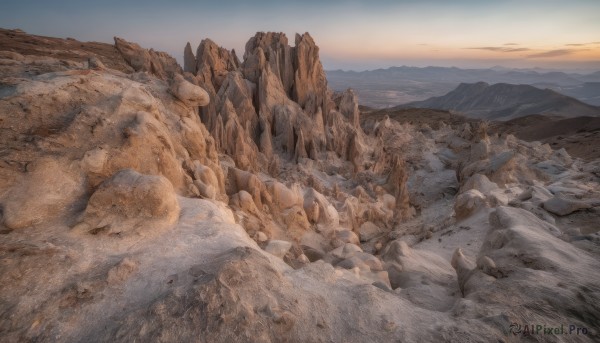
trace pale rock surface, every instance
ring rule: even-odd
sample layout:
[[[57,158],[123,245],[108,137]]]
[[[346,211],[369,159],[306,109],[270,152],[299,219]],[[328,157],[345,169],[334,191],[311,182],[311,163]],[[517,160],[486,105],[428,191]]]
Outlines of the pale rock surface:
[[[562,197],[556,196],[552,198],[543,202],[543,207],[546,211],[550,212],[559,216],[565,216],[577,211],[585,209],[590,209],[591,205],[583,201],[573,200],[564,198]]]
[[[280,258],[283,258],[288,252],[292,246],[293,245],[289,242],[280,240],[272,240],[271,239],[265,248],[265,251],[271,254]]]
[[[204,106],[208,104],[210,100],[208,94],[205,90],[198,86],[194,85],[186,80],[178,73],[173,79],[170,89],[171,93],[178,99],[184,103],[189,106]]]
[[[162,79],[166,79],[182,73],[182,69],[181,68],[175,59],[166,53],[152,50],[154,49],[147,50],[134,43],[128,42],[121,38],[115,37],[114,39],[116,48],[122,55],[125,60],[135,71],[142,72],[148,72]]]
[[[358,100],[353,90],[349,89],[342,93],[339,106],[340,111],[348,120],[355,128],[360,129],[360,124],[359,120],[360,112],[358,106]]]
[[[49,158],[43,158],[28,166],[28,172],[8,190],[3,205],[3,224],[10,229],[20,229],[41,224],[71,213],[76,209],[77,202],[86,192],[82,173],[73,165],[64,160]]]
[[[169,181],[164,176],[152,176],[140,174],[130,169],[126,169],[118,172],[110,178],[104,181],[91,196],[84,213],[82,223],[77,225],[77,230],[84,230],[91,234],[124,235],[134,232],[142,234],[155,228],[167,227],[175,223],[179,215],[179,206],[175,192]]]
[[[355,233],[353,231],[347,230],[337,230],[336,233],[336,238],[343,242],[344,243],[351,243],[357,245],[361,244],[360,243],[359,236]]]
[[[458,195],[455,202],[454,207],[456,219],[459,220],[463,219],[471,215],[475,212],[482,209],[487,207],[486,198],[479,190],[471,189],[467,191]]]
[[[329,107],[327,93],[327,83],[326,76],[319,58],[319,49],[308,32],[301,35],[297,33],[295,38],[294,59],[294,64],[295,68],[294,75],[294,86],[292,89],[292,99],[298,103],[301,107],[311,114],[317,113],[319,107],[323,113],[328,113]]]
[[[370,240],[374,238],[383,233],[383,230],[372,222],[367,221],[361,225],[358,231],[360,239],[360,241],[365,242]]]

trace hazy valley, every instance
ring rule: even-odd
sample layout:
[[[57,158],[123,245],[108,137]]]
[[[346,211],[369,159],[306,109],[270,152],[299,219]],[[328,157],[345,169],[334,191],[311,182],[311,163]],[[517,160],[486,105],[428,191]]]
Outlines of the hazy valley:
[[[491,84],[501,83],[519,85],[529,85],[542,89],[548,88],[557,92],[574,98],[590,105],[600,106],[600,72],[585,74],[540,70],[511,69],[498,67],[489,69],[468,69],[437,67],[428,67],[422,68],[401,66],[360,72],[336,70],[327,71],[327,75],[330,86],[337,91],[342,91],[350,87],[355,89],[362,105],[377,108],[391,107],[417,101],[422,101],[432,97],[442,96],[453,90],[462,83],[474,83],[483,82]]]

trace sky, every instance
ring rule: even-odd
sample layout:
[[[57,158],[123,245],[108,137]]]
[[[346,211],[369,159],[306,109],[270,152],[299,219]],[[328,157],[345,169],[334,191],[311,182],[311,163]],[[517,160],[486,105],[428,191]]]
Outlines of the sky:
[[[543,68],[590,71],[600,70],[600,0],[420,0],[373,0],[369,1],[331,0],[278,1],[270,0],[223,0],[203,1],[181,0],[133,0],[79,1],[69,0],[36,1],[22,0],[14,1],[0,0],[0,27],[21,29],[32,34],[112,43],[114,35],[147,47],[168,52],[182,62],[184,45],[189,41],[195,49],[203,38],[209,38],[225,48],[236,50],[239,57],[243,56],[245,42],[258,31],[285,32],[293,46],[295,33],[309,32],[320,48],[320,56],[326,69],[364,70],[404,65],[423,67],[431,65],[470,68],[485,68],[495,66],[518,68]]]

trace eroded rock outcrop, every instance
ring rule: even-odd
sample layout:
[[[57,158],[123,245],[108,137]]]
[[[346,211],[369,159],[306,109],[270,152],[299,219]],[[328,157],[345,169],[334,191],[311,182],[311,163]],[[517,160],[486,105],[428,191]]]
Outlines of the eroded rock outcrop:
[[[140,47],[138,44],[129,42],[121,38],[115,37],[114,39],[116,48],[120,52],[127,63],[136,71],[148,72],[162,79],[166,79],[182,73],[182,69],[181,68],[175,59],[166,53],[153,50],[153,49],[148,50]]]
[[[161,176],[143,175],[129,169],[118,172],[110,178],[104,181],[91,196],[86,207],[82,223],[78,224],[77,229],[86,231],[92,234],[126,235],[132,232],[143,234],[153,229],[172,225],[177,221],[179,214],[179,206],[174,189],[169,181]]]

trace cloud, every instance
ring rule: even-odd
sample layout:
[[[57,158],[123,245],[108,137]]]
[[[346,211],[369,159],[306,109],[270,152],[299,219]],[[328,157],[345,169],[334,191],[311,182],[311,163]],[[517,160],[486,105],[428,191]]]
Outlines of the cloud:
[[[545,58],[562,56],[569,55],[575,52],[580,51],[582,50],[580,49],[558,49],[554,50],[551,50],[539,53],[529,55],[528,58]]]
[[[513,46],[520,45],[518,43],[505,43],[504,46]]]
[[[518,48],[498,47],[470,47],[464,49],[479,50],[484,50],[498,52],[503,52],[507,53],[516,52],[530,51],[530,49],[526,48]]]
[[[575,43],[565,44],[565,46],[584,46],[595,45],[600,44],[600,42],[591,42],[587,43]]]

